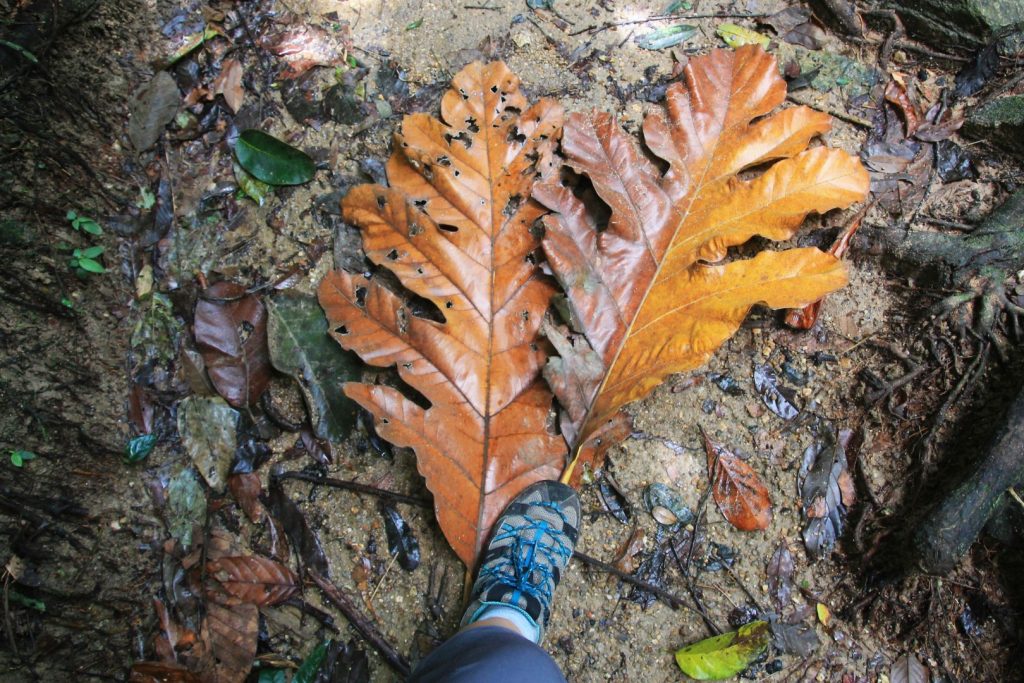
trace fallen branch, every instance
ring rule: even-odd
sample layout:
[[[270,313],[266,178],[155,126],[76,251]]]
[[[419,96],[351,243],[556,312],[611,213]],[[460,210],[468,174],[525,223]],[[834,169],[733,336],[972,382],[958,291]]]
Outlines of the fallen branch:
[[[1002,496],[1009,488],[1024,477],[1024,392],[1021,392],[1009,410],[998,434],[974,471],[936,507],[920,525],[914,537],[917,565],[923,572],[941,574],[951,570],[972,545]]]
[[[660,598],[673,608],[682,607],[697,612],[694,608],[685,603],[680,597],[645,581],[639,579],[609,564],[578,551],[574,551],[573,559],[595,568],[613,575],[625,582],[651,593]]]
[[[608,22],[599,26],[593,26],[578,30],[568,35],[574,36],[584,33],[596,34],[615,27],[660,21],[675,20],[708,19],[739,18],[761,18],[771,16],[767,13],[712,13],[708,14],[679,15],[673,14],[656,15],[642,19]]]
[[[388,499],[397,502],[425,507],[429,507],[433,504],[431,500],[427,498],[412,496],[383,489],[369,485],[347,480],[342,480],[299,472],[286,472],[275,476],[279,480],[285,480],[289,479],[303,481],[330,487],[343,489]]]
[[[314,572],[307,569],[308,576],[318,585],[330,602],[338,608],[349,622],[359,633],[403,679],[408,678],[411,671],[409,664],[398,652],[370,620],[357,607],[355,601],[342,590],[327,579]]]

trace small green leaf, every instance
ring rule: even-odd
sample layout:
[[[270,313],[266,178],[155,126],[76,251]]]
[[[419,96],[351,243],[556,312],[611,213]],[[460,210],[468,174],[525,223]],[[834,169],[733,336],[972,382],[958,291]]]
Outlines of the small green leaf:
[[[738,632],[731,632],[703,640],[685,647],[676,652],[675,657],[678,665],[684,674],[696,680],[721,680],[735,676],[747,668],[766,650],[770,640],[769,624],[765,621],[755,621],[739,628]]]
[[[26,60],[33,64],[38,64],[39,62],[38,58],[30,51],[24,47],[16,43],[4,39],[0,39],[0,44],[9,48],[20,54]]]
[[[24,463],[33,459],[36,457],[34,452],[23,450],[12,450],[9,451],[11,462],[15,467],[22,467]]]
[[[729,47],[736,48],[746,45],[755,44],[767,49],[772,40],[767,36],[745,27],[730,23],[726,23],[720,25],[715,31],[726,43]]]
[[[69,221],[73,221],[77,218],[77,214],[76,212],[72,210],[68,210],[66,216],[66,217]]]
[[[41,612],[46,612],[46,607],[43,601],[26,596],[13,589],[8,589],[8,596],[10,601],[35,610]]]
[[[271,185],[293,185],[305,183],[313,178],[315,170],[313,160],[302,151],[259,130],[249,129],[240,134],[235,147],[235,155],[242,168],[257,179]]]
[[[699,30],[697,26],[682,24],[665,27],[635,38],[635,42],[641,49],[658,50],[672,47],[684,42],[694,36]]]
[[[74,309],[74,303],[69,299],[65,297],[63,297],[60,302],[61,304],[70,309]]]
[[[156,434],[144,434],[130,439],[126,447],[125,458],[127,462],[133,464],[144,460],[152,451],[157,441]]]
[[[239,187],[246,196],[255,201],[261,206],[265,203],[267,197],[273,190],[272,186],[257,179],[243,169],[240,164],[236,161],[233,165],[234,174]]]
[[[100,246],[92,246],[81,251],[80,257],[81,256],[88,258],[95,258],[101,255],[104,251],[104,247]]]
[[[139,208],[146,209],[150,209],[155,204],[156,200],[155,196],[147,187],[140,187],[140,199],[136,204]]]
[[[82,258],[78,260],[78,267],[88,272],[95,273],[106,273],[106,268],[98,262],[90,258]]]
[[[323,662],[327,649],[332,641],[328,639],[323,641],[314,648],[296,671],[292,679],[292,683],[312,683],[316,680],[318,672]]]
[[[422,17],[408,24],[405,28],[406,31],[409,31],[417,29],[421,27],[424,21]]]
[[[72,269],[79,268],[80,266],[79,259],[74,257],[69,260],[69,265]]]

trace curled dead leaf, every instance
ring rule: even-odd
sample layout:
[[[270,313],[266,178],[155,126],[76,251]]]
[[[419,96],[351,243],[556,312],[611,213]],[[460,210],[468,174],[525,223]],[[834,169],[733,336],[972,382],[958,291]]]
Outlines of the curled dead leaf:
[[[736,528],[742,531],[753,531],[767,528],[772,518],[772,508],[769,492],[758,476],[747,463],[721,445],[714,442],[702,431],[707,457],[713,497],[723,515]]]

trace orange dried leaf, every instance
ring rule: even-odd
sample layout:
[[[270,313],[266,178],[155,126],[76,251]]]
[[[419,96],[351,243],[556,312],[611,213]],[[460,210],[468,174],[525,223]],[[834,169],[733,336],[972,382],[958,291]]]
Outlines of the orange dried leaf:
[[[643,397],[669,375],[698,367],[736,331],[750,308],[758,302],[777,309],[803,306],[846,284],[845,270],[836,258],[813,248],[763,252],[754,258],[718,265],[729,249],[757,235],[774,240],[790,239],[809,213],[847,207],[867,196],[869,177],[859,161],[844,152],[823,147],[807,148],[810,140],[830,129],[830,117],[802,106],[767,115],[785,100],[785,86],[773,58],[755,45],[692,59],[684,70],[684,81],[668,88],[665,112],[654,111],[643,121],[644,140],[650,151],[669,165],[663,174],[606,113],[571,114],[564,127],[562,149],[569,167],[588,178],[611,213],[606,226],[599,230],[597,214],[552,174],[534,188],[534,197],[556,214],[544,218],[544,251],[553,272],[565,291],[576,335],[549,324],[544,331],[558,351],[544,372],[562,408],[561,429],[577,454],[610,422],[621,421],[621,407]],[[740,179],[738,173],[777,160],[757,176]]]
[[[562,123],[562,108],[550,99],[528,106],[516,76],[501,62],[486,65],[473,63],[457,75],[441,103],[443,122],[421,113],[405,117],[387,168],[390,187],[365,185],[354,188],[342,202],[344,218],[361,229],[364,249],[370,260],[395,274],[405,291],[393,292],[377,279],[336,270],[323,279],[318,294],[331,325],[332,337],[372,366],[396,366],[399,377],[422,397],[415,401],[390,386],[348,383],[344,393],[374,414],[379,435],[397,445],[414,448],[419,469],[435,499],[435,508],[442,530],[462,561],[472,566],[492,523],[511,498],[532,482],[557,477],[565,463],[565,441],[546,427],[553,396],[540,375],[545,356],[537,332],[555,289],[534,261],[540,240],[530,229],[545,209],[529,197],[540,170],[550,162]],[[435,312],[424,311],[423,299],[436,306]]]
[[[298,591],[299,585],[298,578],[290,568],[275,561],[257,556],[236,556],[234,557],[223,557],[207,563],[207,572],[216,578],[222,588],[230,595],[244,602],[261,606],[277,604],[288,599]]]
[[[753,531],[767,528],[771,521],[772,511],[770,496],[766,487],[750,466],[743,460],[719,444],[713,442],[704,434],[705,447],[708,459],[709,473],[713,497],[723,515],[736,528],[742,531]]]

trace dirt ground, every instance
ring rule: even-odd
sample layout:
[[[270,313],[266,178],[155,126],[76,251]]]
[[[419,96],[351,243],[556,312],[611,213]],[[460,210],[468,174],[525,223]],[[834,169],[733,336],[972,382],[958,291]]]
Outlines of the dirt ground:
[[[159,265],[156,284],[175,306],[168,335],[184,345],[199,276],[313,293],[324,273],[354,255],[344,243],[335,249],[337,216],[323,218],[319,201],[365,179],[365,159],[386,160],[402,111],[377,121],[300,123],[283,103],[265,52],[251,45],[257,20],[350,26],[352,53],[374,76],[396,64],[409,88],[409,107],[436,113],[439,92],[467,61],[498,55],[519,75],[528,98],[558,97],[569,111],[611,110],[634,132],[678,59],[723,45],[714,32],[723,17],[693,19],[701,33],[676,50],[640,50],[633,39],[650,29],[629,23],[593,34],[575,31],[609,22],[628,22],[660,13],[666,3],[557,0],[552,11],[529,9],[525,2],[384,2],[380,0],[237,3],[252,24],[235,32],[249,105],[237,116],[312,153],[320,168],[313,183],[275,194],[262,208],[247,200],[212,219],[154,237],[139,204],[139,189],[169,180],[174,215],[195,217],[223,188],[234,191],[225,133],[232,121],[194,140],[175,140],[170,132],[156,149],[136,154],[126,136],[130,95],[153,76],[152,63],[170,49],[162,28],[181,15],[193,23],[212,5],[161,2],[101,3],[60,35],[45,58],[46,73],[28,73],[3,98],[2,216],[29,232],[0,234],[0,402],[0,555],[20,557],[29,568],[15,589],[46,604],[44,612],[5,597],[0,680],[126,680],[132,662],[152,657],[152,637],[159,629],[151,599],[165,594],[165,525],[151,494],[185,458],[173,418],[174,403],[188,392],[176,351],[169,361],[137,339],[147,312],[135,299],[142,266]],[[800,334],[783,328],[774,315],[758,311],[695,378],[717,373],[735,380],[736,392],[679,377],[633,408],[636,433],[610,453],[608,467],[632,511],[626,524],[608,513],[597,484],[582,487],[585,522],[578,550],[610,563],[636,528],[645,532],[640,559],[654,552],[658,525],[641,502],[649,484],[668,484],[696,511],[709,484],[701,431],[745,457],[771,491],[775,514],[768,530],[744,534],[730,526],[712,502],[705,505],[708,540],[736,553],[732,568],[703,571],[689,587],[671,559],[658,585],[693,605],[695,595],[712,625],[730,631],[730,613],[746,606],[771,609],[765,565],[782,542],[796,557],[794,609],[804,607],[821,643],[808,657],[770,655],[744,676],[773,681],[883,681],[898,658],[911,653],[932,670],[932,680],[1020,681],[1019,556],[988,539],[978,544],[950,577],[898,576],[903,535],[946,484],[945,473],[968,465],[1023,377],[1016,347],[1006,363],[993,363],[925,449],[915,448],[960,375],[935,361],[890,399],[871,404],[864,372],[896,378],[907,369],[893,349],[920,355],[926,307],[952,291],[891,268],[866,239],[854,243],[849,286],[827,300],[818,327]],[[375,499],[289,480],[284,485],[322,541],[336,583],[354,593],[393,646],[413,662],[458,627],[465,572],[427,508],[398,506],[419,540],[423,564],[408,572],[389,559]],[[597,569],[574,562],[559,591],[546,646],[570,681],[674,681],[682,678],[671,654],[713,632],[700,614],[655,600],[646,608],[628,599],[632,587]],[[768,363],[783,372],[806,409],[860,435],[849,455],[858,495],[837,550],[816,561],[804,551],[797,475],[804,449],[815,439],[807,423],[795,427],[764,408],[752,383],[753,364]],[[380,456],[359,431],[334,447],[334,464],[315,472],[415,495],[426,494],[410,450]],[[982,144],[975,155],[978,178],[945,184],[935,179],[922,211],[965,221],[965,195],[975,217],[985,213],[1021,166]],[[265,609],[262,648],[299,662],[322,637],[359,638],[312,587],[302,597],[336,617],[338,634],[290,606]],[[69,208],[96,217],[104,227],[106,275],[80,278],[67,270],[58,242],[81,243],[64,216]],[[154,390],[156,449],[142,464],[128,465],[121,456],[132,433],[129,388],[144,369]],[[772,13],[799,2],[783,0],[704,1],[689,12],[705,15]],[[956,64],[897,49],[890,69],[951,80]],[[852,213],[813,217],[796,242],[825,246]],[[301,470],[310,458],[289,458],[296,436],[286,432],[271,439],[272,460],[259,471],[265,485],[272,466]],[[879,45],[851,43],[829,30],[823,50],[873,65]],[[826,142],[859,155],[867,130],[838,119]],[[833,92],[801,91],[802,100],[825,111],[846,112],[842,88]],[[301,412],[300,396],[287,379],[277,378],[270,391],[285,413]],[[233,513],[234,532],[265,548],[268,534]],[[397,680],[391,669],[367,646],[372,681]],[[18,470],[5,461],[10,449],[30,450],[39,456]],[[865,222],[881,228],[898,222],[876,207]],[[311,78],[331,82],[332,69],[316,69]],[[832,614],[828,621],[814,617],[819,603]],[[977,620],[976,628],[964,628],[965,611]],[[383,99],[371,86],[369,103]]]

